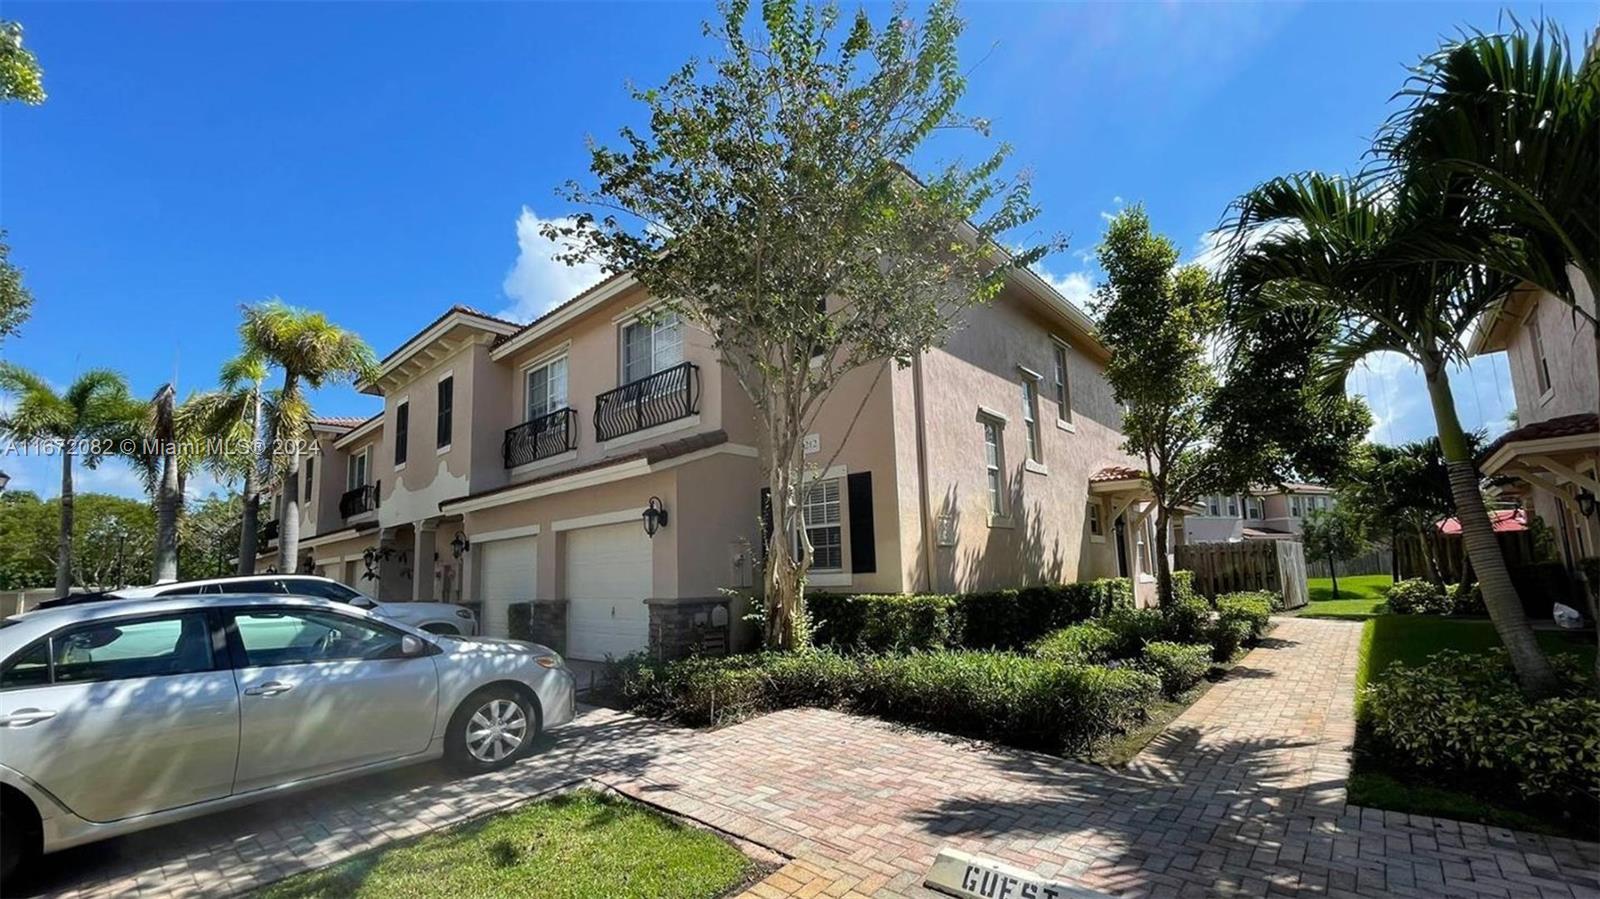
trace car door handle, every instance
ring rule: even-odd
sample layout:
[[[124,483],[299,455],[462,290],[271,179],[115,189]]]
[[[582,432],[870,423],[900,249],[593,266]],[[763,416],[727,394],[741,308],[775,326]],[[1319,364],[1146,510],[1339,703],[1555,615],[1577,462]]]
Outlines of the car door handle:
[[[0,727],[27,727],[57,716],[57,712],[53,710],[45,710],[34,708],[22,708],[0,718]]]
[[[274,696],[293,689],[293,685],[288,683],[276,681],[270,681],[263,684],[247,688],[243,691],[245,695],[256,696]]]

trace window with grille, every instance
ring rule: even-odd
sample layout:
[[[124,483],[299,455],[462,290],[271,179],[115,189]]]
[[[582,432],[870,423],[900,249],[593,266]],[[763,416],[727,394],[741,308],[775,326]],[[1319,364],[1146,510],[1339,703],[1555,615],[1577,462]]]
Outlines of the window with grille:
[[[804,503],[802,507],[803,523],[813,550],[810,570],[831,571],[843,570],[840,483],[837,478],[813,482],[805,492]]]

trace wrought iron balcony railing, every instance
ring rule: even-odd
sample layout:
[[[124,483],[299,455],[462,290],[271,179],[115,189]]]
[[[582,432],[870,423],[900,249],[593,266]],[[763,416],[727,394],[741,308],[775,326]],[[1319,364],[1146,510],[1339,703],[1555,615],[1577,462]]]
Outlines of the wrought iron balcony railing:
[[[505,467],[509,469],[566,452],[576,447],[576,409],[563,408],[519,424],[505,431],[502,450]]]
[[[698,367],[691,362],[684,362],[596,396],[595,425],[597,440],[603,441],[633,433],[695,414],[699,397]]]
[[[361,486],[345,492],[341,497],[339,508],[342,517],[347,518],[378,509],[379,503],[379,483]]]

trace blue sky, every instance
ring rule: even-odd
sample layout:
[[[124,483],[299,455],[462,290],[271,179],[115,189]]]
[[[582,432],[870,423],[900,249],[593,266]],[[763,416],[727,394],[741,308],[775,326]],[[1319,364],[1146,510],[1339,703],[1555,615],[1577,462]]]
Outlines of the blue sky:
[[[12,1],[5,6],[46,68],[47,105],[0,110],[0,220],[37,301],[33,317],[0,353],[62,385],[85,368],[108,365],[124,372],[141,395],[176,375],[181,394],[212,385],[218,365],[234,351],[239,304],[273,296],[322,311],[363,334],[381,356],[455,302],[525,318],[577,291],[593,273],[550,264],[536,221],[569,213],[554,189],[587,173],[586,136],[607,139],[640,116],[627,85],[656,85],[689,55],[708,52],[699,27],[711,4],[44,4]],[[1494,27],[1500,6],[1438,2],[1417,4],[1169,3],[1073,4],[968,3],[964,59],[971,69],[965,112],[986,117],[1033,178],[1041,233],[1065,233],[1072,245],[1043,266],[1065,292],[1081,301],[1096,277],[1087,260],[1108,214],[1126,202],[1145,202],[1156,225],[1196,256],[1232,198],[1266,177],[1301,169],[1346,169],[1356,164],[1410,63],[1460,26]],[[1420,379],[1389,360],[1377,360],[1352,386],[1371,395],[1379,440],[1409,439],[1432,433]],[[1458,401],[1467,426],[1500,429],[1511,400],[1503,359],[1494,358],[1458,378]],[[17,488],[56,493],[54,460],[0,458]],[[339,388],[314,398],[322,414],[370,415],[378,400]],[[117,464],[81,477],[82,488],[138,493],[130,472]],[[1543,6],[1576,33],[1588,27],[1592,6]],[[971,148],[954,144],[929,148],[928,163]],[[1519,17],[1534,18],[1540,7],[1515,4]]]

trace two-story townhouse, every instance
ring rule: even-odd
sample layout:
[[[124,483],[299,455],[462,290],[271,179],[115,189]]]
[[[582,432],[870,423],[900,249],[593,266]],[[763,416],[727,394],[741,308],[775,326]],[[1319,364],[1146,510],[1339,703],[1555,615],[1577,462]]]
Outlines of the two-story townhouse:
[[[1473,355],[1506,352],[1517,416],[1517,426],[1495,439],[1480,457],[1480,471],[1505,497],[1516,500],[1556,533],[1561,556],[1570,568],[1583,558],[1600,554],[1600,514],[1595,497],[1600,496],[1600,386],[1592,325],[1575,315],[1571,306],[1550,293],[1528,287],[1513,292],[1478,322],[1468,348]],[[1579,306],[1593,317],[1597,305],[1580,278],[1575,278]]]
[[[1246,494],[1217,494],[1204,497],[1195,512],[1184,517],[1185,540],[1192,543],[1213,542],[1239,542],[1245,540],[1278,540],[1295,539],[1302,533],[1304,520],[1313,512],[1330,509],[1334,503],[1333,490],[1323,485],[1297,482],[1274,487],[1259,487]]]
[[[653,301],[632,277],[619,274],[521,327],[457,306],[385,358],[365,391],[383,396],[383,413],[319,445],[319,468],[346,475],[335,511],[319,493],[305,555],[312,569],[344,580],[377,574],[358,586],[387,600],[440,598],[479,603],[486,632],[507,634],[512,604],[530,603],[533,636],[583,660],[651,649],[670,655],[695,642],[742,645],[749,637],[745,593],[759,580],[765,502],[753,409],[702,328],[652,311]],[[802,515],[816,553],[809,579],[811,589],[887,592],[976,589],[1124,574],[1134,578],[1140,597],[1151,596],[1153,536],[1148,490],[1120,446],[1120,411],[1102,374],[1107,353],[1086,315],[1029,272],[1016,272],[996,302],[968,311],[945,346],[923,354],[905,370],[888,365],[851,372],[825,404],[804,450],[814,472]]]

